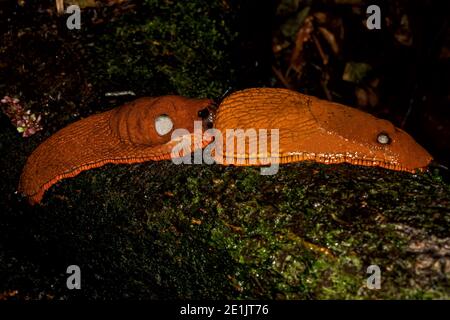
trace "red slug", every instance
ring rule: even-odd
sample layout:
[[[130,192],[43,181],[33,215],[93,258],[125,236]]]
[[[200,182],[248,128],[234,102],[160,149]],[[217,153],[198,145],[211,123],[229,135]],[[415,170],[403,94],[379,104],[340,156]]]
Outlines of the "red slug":
[[[192,99],[176,96],[167,96],[156,98],[142,98],[109,111],[82,119],[62,129],[41,144],[29,157],[20,178],[19,191],[25,195],[32,204],[40,202],[46,190],[61,179],[75,176],[83,171],[102,166],[108,163],[134,163],[170,159],[172,150],[184,136],[171,140],[171,135],[175,129],[185,129],[185,134],[191,143],[191,151],[207,146],[213,139],[207,135],[198,136],[194,128],[194,121],[202,121],[202,128],[206,129],[211,119],[215,129],[222,133],[224,147],[215,150],[214,156],[217,162],[226,165],[265,165],[269,161],[283,163],[311,160],[328,164],[345,162],[357,165],[381,167],[394,170],[412,172],[425,169],[432,159],[429,153],[418,144],[405,132],[390,123],[353,108],[308,96],[286,89],[256,88],[236,92],[225,98],[218,107],[215,116],[211,117],[212,101],[208,99]],[[246,139],[243,147],[226,148],[226,141],[230,139],[230,129],[278,130],[278,149],[274,152],[270,151],[273,141],[268,141],[266,149],[254,151],[251,147],[252,139]]]

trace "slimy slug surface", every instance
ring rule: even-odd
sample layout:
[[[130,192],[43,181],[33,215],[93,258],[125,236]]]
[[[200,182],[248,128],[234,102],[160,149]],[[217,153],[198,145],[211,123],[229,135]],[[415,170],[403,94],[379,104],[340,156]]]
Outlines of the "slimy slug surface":
[[[166,96],[154,98],[141,98],[106,112],[90,116],[61,129],[40,145],[29,157],[20,178],[19,191],[25,195],[32,204],[40,202],[46,190],[62,179],[76,176],[80,172],[112,163],[135,163],[170,159],[176,141],[171,140],[171,133],[177,129],[185,129],[189,136],[194,136],[194,121],[202,121],[204,130],[211,125],[222,133],[224,144],[227,139],[227,129],[241,130],[277,129],[279,133],[277,154],[271,154],[270,141],[264,152],[251,153],[250,139],[245,140],[245,148],[223,148],[224,152],[215,154],[216,162],[226,165],[265,165],[264,159],[270,158],[278,163],[286,163],[310,160],[326,164],[347,162],[355,165],[376,166],[394,170],[412,172],[425,169],[432,159],[431,155],[410,136],[387,121],[347,106],[322,100],[285,89],[255,88],[236,92],[223,99],[216,112],[211,109],[212,99],[193,99],[177,96]],[[191,147],[192,151],[205,147],[213,141],[205,139],[190,139],[195,142]]]

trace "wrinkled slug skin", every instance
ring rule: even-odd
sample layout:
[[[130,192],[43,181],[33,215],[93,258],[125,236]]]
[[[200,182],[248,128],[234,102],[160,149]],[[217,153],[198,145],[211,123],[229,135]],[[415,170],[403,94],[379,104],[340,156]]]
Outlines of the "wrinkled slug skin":
[[[181,128],[193,133],[195,120],[201,121],[198,115],[199,111],[209,106],[213,102],[208,99],[193,99],[177,96],[165,96],[153,98],[141,98],[111,110],[79,120],[58,131],[38,146],[28,158],[20,178],[18,190],[27,197],[31,204],[39,203],[47,189],[57,182],[63,179],[76,176],[83,171],[103,166],[108,163],[134,163],[170,159],[172,149],[176,143],[171,140],[171,132],[163,136],[158,135],[155,129],[155,118],[161,115],[167,115],[173,120],[174,129]],[[206,141],[196,139],[201,145],[193,145],[192,149],[205,147]]]
[[[215,128],[224,133],[223,146],[223,152],[218,151],[215,156],[217,161],[225,164],[240,165],[250,165],[251,160],[263,165],[271,155],[271,138],[267,139],[267,152],[262,152],[258,150],[256,154],[250,154],[249,139],[246,139],[245,153],[238,152],[236,137],[234,149],[226,148],[226,141],[232,137],[226,134],[226,129],[279,129],[279,154],[272,154],[271,162],[286,163],[307,160],[311,160],[327,164],[345,162],[357,165],[377,166],[395,170],[412,172],[426,168],[432,159],[431,155],[404,131],[395,127],[388,121],[377,118],[369,114],[350,107],[308,96],[286,89],[260,88],[244,90],[236,92],[226,98],[219,107],[215,121]],[[380,133],[387,134],[390,138],[390,144],[381,144],[376,140]]]

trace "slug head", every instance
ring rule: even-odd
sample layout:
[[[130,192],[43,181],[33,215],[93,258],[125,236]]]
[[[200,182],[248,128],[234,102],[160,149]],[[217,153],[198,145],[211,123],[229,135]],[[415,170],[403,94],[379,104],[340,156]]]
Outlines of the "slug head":
[[[340,150],[342,152],[349,151],[353,153],[358,161],[364,161],[365,165],[371,162],[376,165],[392,169],[414,172],[417,168],[420,170],[428,166],[433,157],[408,134],[404,131],[396,127],[389,121],[377,118],[367,113],[339,104],[313,98],[311,99],[311,111],[321,127],[333,138],[330,142],[333,146],[334,150]]]

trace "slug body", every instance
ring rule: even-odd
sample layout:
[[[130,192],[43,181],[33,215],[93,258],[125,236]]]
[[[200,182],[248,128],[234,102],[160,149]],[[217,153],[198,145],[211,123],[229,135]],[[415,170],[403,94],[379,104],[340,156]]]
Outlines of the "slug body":
[[[230,95],[221,103],[215,119],[215,128],[226,133],[229,128],[249,129],[279,129],[279,154],[272,155],[268,153],[250,154],[249,139],[245,148],[245,153],[238,152],[237,147],[228,151],[227,146],[223,146],[224,153],[216,155],[218,162],[228,163],[226,159],[234,159],[227,164],[243,165],[247,165],[254,160],[258,163],[258,159],[266,160],[270,158],[281,163],[287,163],[305,160],[311,160],[327,164],[347,162],[356,165],[377,166],[389,169],[412,172],[426,168],[432,159],[431,155],[403,130],[397,128],[388,121],[377,118],[369,114],[350,107],[305,95],[285,89],[262,88],[243,90]],[[267,150],[271,150],[269,139]],[[228,136],[222,140],[227,142]]]
[[[173,148],[186,136],[192,141],[191,151],[205,147],[213,141],[208,135],[197,136],[193,121],[202,121],[202,130],[212,126],[224,135],[222,152],[217,150],[214,155],[216,162],[226,165],[265,165],[270,157],[270,162],[287,163],[308,160],[329,164],[346,162],[357,165],[376,166],[397,170],[412,172],[425,168],[433,158],[405,132],[395,127],[388,121],[379,119],[353,108],[322,100],[285,89],[260,88],[234,92],[221,102],[214,115],[211,99],[192,99],[176,96],[167,96],[155,98],[142,98],[109,111],[87,117],[62,129],[43,142],[29,157],[20,178],[19,191],[26,196],[31,204],[39,203],[47,189],[60,180],[75,176],[83,171],[103,166],[108,163],[134,163],[170,159]],[[227,140],[236,138],[228,134],[230,129],[278,130],[278,151],[271,153],[271,140],[267,141],[268,147],[264,150],[252,151],[250,139],[245,140],[245,148],[230,148],[225,145]],[[185,135],[172,140],[171,134],[176,129],[184,129]]]
[[[194,134],[194,121],[203,119],[197,114],[212,103],[210,99],[192,99],[176,96],[166,96],[157,98],[141,98],[132,102],[106,112],[90,116],[67,126],[50,137],[35,150],[28,159],[21,176],[18,190],[28,198],[31,204],[39,203],[47,189],[60,180],[78,175],[82,171],[103,166],[108,163],[138,163],[148,161],[170,159],[173,146],[176,142],[171,139],[171,133],[174,129],[183,128]],[[162,125],[163,135],[158,134],[159,119],[166,123],[170,120],[171,128],[167,131]],[[192,149],[203,148],[204,144],[192,146]],[[192,138],[191,141],[199,141],[205,144],[209,142]]]

